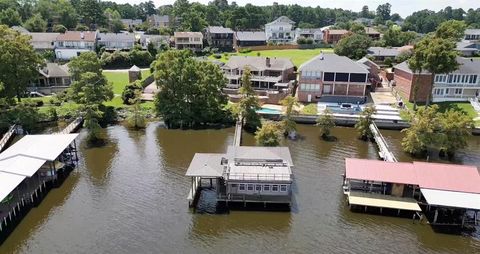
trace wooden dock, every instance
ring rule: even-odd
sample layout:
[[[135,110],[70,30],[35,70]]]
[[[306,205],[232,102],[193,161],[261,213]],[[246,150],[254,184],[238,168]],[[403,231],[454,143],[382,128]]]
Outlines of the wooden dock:
[[[70,133],[74,132],[80,128],[82,123],[83,123],[83,117],[78,117],[61,131],[60,131],[54,134],[70,134]]]
[[[374,139],[379,149],[379,155],[384,161],[393,162],[397,162],[397,160],[393,154],[390,150],[384,138],[380,132],[376,124],[373,122],[370,126],[370,129],[373,135],[374,135]]]
[[[3,151],[4,147],[5,149],[6,147],[9,142],[14,136],[15,132],[16,134],[17,125],[12,125],[2,138],[0,141],[0,152]]]
[[[239,117],[236,123],[235,130],[234,138],[233,142],[233,146],[241,146],[242,128],[242,122]]]

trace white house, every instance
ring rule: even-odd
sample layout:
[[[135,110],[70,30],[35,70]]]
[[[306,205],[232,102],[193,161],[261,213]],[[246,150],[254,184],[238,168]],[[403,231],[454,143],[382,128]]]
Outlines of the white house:
[[[295,31],[295,41],[296,41],[300,38],[310,38],[315,42],[317,43],[322,41],[323,39],[323,29],[321,28],[309,28],[305,29],[297,28]]]
[[[265,25],[265,32],[268,42],[288,43],[293,42],[295,37],[295,33],[294,28],[295,22],[291,20],[285,16],[281,16],[274,21]]]
[[[82,32],[78,31],[67,31],[67,32],[58,36],[55,42],[55,54],[57,59],[68,60],[79,55],[84,52],[95,51],[95,49],[97,38],[97,32],[91,31]]]

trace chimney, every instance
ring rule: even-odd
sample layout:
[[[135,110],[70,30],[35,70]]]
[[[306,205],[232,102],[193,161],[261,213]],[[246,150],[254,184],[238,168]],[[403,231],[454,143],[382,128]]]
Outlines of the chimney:
[[[80,38],[83,40],[85,37],[85,35],[83,31],[81,31],[80,34]]]
[[[268,56],[266,59],[266,65],[267,67],[271,67],[271,60]]]

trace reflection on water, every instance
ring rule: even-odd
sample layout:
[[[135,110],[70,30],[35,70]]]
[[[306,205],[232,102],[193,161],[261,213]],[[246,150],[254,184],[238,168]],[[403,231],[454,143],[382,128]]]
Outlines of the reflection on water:
[[[22,223],[0,248],[0,253],[223,253],[227,252],[246,253],[271,252],[284,253],[389,253],[398,251],[404,253],[478,253],[480,246],[480,238],[435,234],[428,225],[412,224],[411,220],[349,212],[341,188],[345,157],[377,159],[377,151],[374,144],[358,140],[355,130],[350,128],[335,128],[332,133],[339,139],[335,142],[325,142],[319,138],[319,130],[314,126],[299,125],[300,140],[284,142],[290,147],[295,167],[294,203],[291,212],[268,212],[234,211],[220,215],[192,213],[185,198],[190,188],[190,178],[183,176],[195,152],[224,152],[233,139],[233,128],[218,130],[167,130],[157,123],[150,123],[146,130],[131,130],[121,126],[110,127],[104,131],[108,141],[104,147],[89,147],[80,142],[80,165],[60,188],[51,192],[40,206],[32,210]],[[480,160],[480,137],[471,137],[469,151],[458,151],[457,160],[462,163],[477,164]],[[382,131],[395,154],[402,161],[412,160],[401,150],[400,141],[403,134],[393,131]],[[243,145],[254,145],[255,141],[251,134],[244,134]],[[213,193],[206,192],[207,197]]]

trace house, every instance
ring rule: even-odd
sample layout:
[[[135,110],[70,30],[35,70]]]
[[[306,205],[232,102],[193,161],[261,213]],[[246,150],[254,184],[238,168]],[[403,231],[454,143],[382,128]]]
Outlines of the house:
[[[288,43],[293,42],[294,36],[295,38],[295,33],[294,28],[295,22],[285,16],[282,16],[271,22],[265,25],[265,31],[266,37],[268,42],[283,43]]]
[[[367,56],[375,61],[375,62],[380,63],[384,62],[386,58],[394,59],[399,55],[404,52],[407,52],[413,50],[413,46],[407,45],[408,46],[398,47],[369,47],[367,50]]]
[[[163,45],[161,44],[170,45],[170,36],[166,35],[151,35],[143,34],[141,35],[140,36],[140,43],[143,49],[147,49],[147,48],[149,44],[152,44],[156,47],[154,48],[159,48]]]
[[[367,36],[373,40],[379,40],[381,37],[381,33],[376,30],[376,29],[369,27],[365,27],[365,32]]]
[[[178,49],[190,49],[193,51],[197,52],[202,50],[203,48],[203,34],[199,32],[175,32],[174,34],[175,48]]]
[[[98,33],[98,45],[104,47],[106,51],[125,50],[129,50],[133,49],[136,40],[135,39],[135,35],[132,33]]]
[[[414,92],[413,94],[414,83],[418,88],[416,95],[416,102],[426,102],[428,94],[432,91],[430,98],[433,102],[452,101],[467,101],[471,98],[478,97],[480,90],[480,59],[476,59],[457,57],[457,61],[460,67],[454,72],[446,74],[437,74],[434,76],[426,71],[419,73],[414,73],[408,66],[406,61],[394,66],[394,73],[395,89],[405,98],[412,102],[414,101]]]
[[[465,35],[464,39],[468,41],[473,41],[480,42],[480,29],[466,29],[465,31]]]
[[[372,26],[374,23],[374,19],[366,18],[358,18],[353,21],[354,22],[360,24],[362,24],[366,26]]]
[[[240,47],[242,47],[263,46],[267,44],[266,39],[266,34],[262,31],[239,31],[235,33],[234,40],[234,47],[238,49]]]
[[[149,25],[154,27],[161,28],[171,27],[172,25],[170,19],[171,18],[167,15],[162,15],[162,16],[154,14],[147,17],[147,21],[149,24]]]
[[[144,22],[140,19],[121,19],[121,21],[125,28],[131,29],[135,28],[143,23]]]
[[[357,63],[363,64],[367,69],[369,72],[368,78],[371,84],[375,84],[379,82],[380,82],[380,78],[379,74],[381,70],[381,67],[374,62],[369,59],[365,57],[363,57],[363,58],[357,61]]]
[[[55,42],[55,54],[57,59],[68,60],[79,55],[84,52],[95,51],[96,44],[97,40],[97,32],[91,31],[82,32],[78,31],[67,31],[66,33],[58,35]]]
[[[197,189],[201,188],[201,179],[214,179],[216,183],[217,202],[223,203],[227,205],[237,202],[244,205],[249,203],[270,204],[281,204],[290,206],[292,201],[293,167],[294,167],[290,152],[288,147],[262,147],[240,146],[228,146],[226,154],[218,154],[196,153],[186,172],[186,176],[192,177],[192,188],[188,198],[191,202],[194,198],[192,193],[197,193]]]
[[[325,29],[323,32],[323,39],[325,44],[335,44],[350,33],[349,31],[342,29]]]
[[[32,38],[30,41],[31,44],[36,51],[39,51],[54,50],[56,38],[61,34],[59,33],[47,33],[39,32],[41,33],[33,32],[32,33],[28,33]]]
[[[470,221],[474,224],[475,220],[468,220],[469,211],[480,211],[480,175],[477,167],[473,166],[419,162],[408,163],[402,162],[389,162],[373,160],[346,158],[343,189],[351,209],[360,208],[365,211],[374,209],[383,212],[383,210],[393,210],[397,216],[400,212],[419,213],[424,213],[431,225],[439,225],[454,224],[453,221],[459,221],[454,223],[462,226]]]
[[[310,38],[316,43],[322,42],[323,40],[323,32],[322,28],[314,28],[310,29],[308,28],[304,29],[298,28],[295,31],[295,41],[298,41],[299,38]]]
[[[206,28],[205,32],[205,36],[208,44],[210,48],[216,48],[223,52],[228,52],[233,50],[234,38],[234,32],[233,30],[229,28],[225,28],[221,26],[210,26]]]
[[[256,91],[262,101],[270,103],[276,104],[287,95],[291,87],[291,80],[295,79],[294,66],[290,59],[284,58],[275,58],[246,56],[231,56],[229,60],[222,68],[228,81],[227,86],[224,90],[233,102],[239,99],[238,90],[241,86],[241,78],[246,67],[248,67],[251,71],[252,76],[251,79],[253,89]]]
[[[461,53],[462,56],[469,57],[478,54],[479,50],[477,47],[477,43],[468,41],[460,41],[462,42],[457,42],[456,49],[457,51]]]
[[[367,88],[370,84],[368,78],[369,72],[365,65],[354,61],[344,56],[339,56],[335,54],[324,54],[322,53],[301,65],[299,69],[299,82],[297,93],[299,102],[316,102],[320,101],[329,102],[364,102]]]
[[[68,88],[72,82],[70,73],[67,65],[60,65],[56,63],[48,63],[42,68],[38,70],[39,74],[37,79],[31,82],[31,84],[26,89],[31,92],[33,91],[38,92],[44,94],[50,94],[62,92]]]

